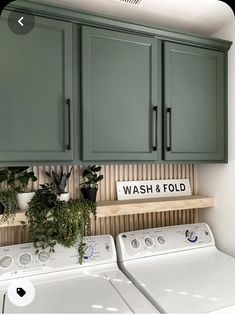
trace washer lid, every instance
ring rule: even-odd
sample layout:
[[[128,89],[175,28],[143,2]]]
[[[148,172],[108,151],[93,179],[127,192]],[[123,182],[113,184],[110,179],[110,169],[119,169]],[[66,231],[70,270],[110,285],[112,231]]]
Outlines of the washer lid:
[[[213,248],[205,248],[188,251],[129,261],[123,263],[124,268],[131,279],[137,286],[159,310],[168,313],[202,313],[215,311],[235,304],[235,259],[220,252]]]
[[[6,294],[4,306],[4,313],[107,313],[111,314],[122,313],[132,313],[130,309],[124,300],[118,293],[107,278],[102,275],[95,274],[89,276],[59,281],[45,281],[42,283],[35,284],[35,297],[33,301],[30,305],[23,307],[19,307],[12,304]]]

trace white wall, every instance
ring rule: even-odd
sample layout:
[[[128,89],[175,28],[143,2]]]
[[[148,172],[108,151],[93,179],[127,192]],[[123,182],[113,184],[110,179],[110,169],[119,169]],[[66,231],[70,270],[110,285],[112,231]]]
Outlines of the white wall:
[[[215,208],[209,209],[199,210],[199,222],[207,222],[211,227],[214,233],[217,246],[219,249],[235,257],[235,18],[234,21],[215,34],[214,37],[230,40],[234,42],[229,51],[228,70],[228,145],[229,151],[228,158],[229,164],[217,164],[199,165],[198,170],[198,183],[199,193],[215,196],[216,202]]]

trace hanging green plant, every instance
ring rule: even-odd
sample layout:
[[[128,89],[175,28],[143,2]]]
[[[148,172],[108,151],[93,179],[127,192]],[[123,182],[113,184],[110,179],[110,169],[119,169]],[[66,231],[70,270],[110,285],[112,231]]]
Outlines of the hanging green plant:
[[[0,190],[0,213],[2,216],[0,222],[1,223],[3,223],[11,219],[13,221],[14,221],[16,210],[17,212],[17,192],[16,192],[12,190]]]
[[[27,220],[30,226],[32,237],[37,254],[40,249],[47,249],[50,251],[54,252],[54,248],[57,243],[67,247],[74,246],[79,239],[79,262],[82,263],[83,255],[83,237],[89,233],[90,225],[90,215],[92,214],[96,217],[96,205],[92,202],[88,200],[80,201],[82,200],[70,200],[69,202],[59,201],[55,192],[50,189],[50,185],[42,185],[42,188],[36,191],[35,195],[29,204],[29,208],[26,214]]]

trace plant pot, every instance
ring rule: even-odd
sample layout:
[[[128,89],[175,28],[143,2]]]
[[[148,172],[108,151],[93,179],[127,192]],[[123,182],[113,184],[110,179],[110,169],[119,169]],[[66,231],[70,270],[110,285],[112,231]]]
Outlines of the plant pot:
[[[5,209],[5,208],[4,204],[0,202],[0,215],[2,215],[4,213]]]
[[[96,197],[98,188],[94,187],[85,187],[87,188],[83,187],[85,188],[81,188],[81,191],[84,199],[89,200],[93,202],[97,201],[96,200]]]
[[[35,193],[36,192],[28,192],[24,193],[18,193],[17,195],[17,199],[18,205],[20,210],[25,211],[27,211],[29,207],[28,203],[30,202],[33,197]]]
[[[65,192],[67,193],[63,193],[59,196],[58,197],[59,202],[60,201],[64,201],[68,202],[69,200],[69,192]]]

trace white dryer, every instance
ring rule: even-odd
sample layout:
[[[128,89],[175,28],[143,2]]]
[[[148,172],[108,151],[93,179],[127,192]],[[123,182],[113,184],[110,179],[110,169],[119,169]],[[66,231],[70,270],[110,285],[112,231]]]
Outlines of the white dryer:
[[[158,312],[145,297],[118,268],[116,261],[116,252],[112,236],[103,236],[85,237],[84,242],[85,250],[84,261],[82,265],[79,264],[78,249],[78,245],[72,248],[67,248],[58,245],[55,249],[55,253],[49,254],[45,251],[41,251],[38,255],[35,255],[35,249],[31,243],[11,246],[5,246],[0,248],[0,300],[2,313],[107,313],[111,314],[122,313],[156,313]],[[32,302],[26,306],[17,306],[11,301],[8,289],[16,280],[18,286],[22,292],[19,282],[25,280],[32,284],[35,291],[35,296]],[[24,298],[30,293],[23,286]]]
[[[150,229],[119,234],[117,238],[117,246],[119,265],[122,270],[129,278],[142,292],[148,298],[151,303],[163,313],[235,313],[235,258],[229,256],[221,252],[216,248],[212,232],[207,224],[199,223],[200,224],[183,225]]]

